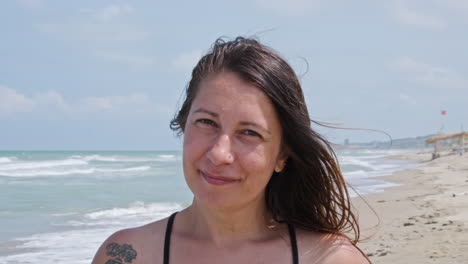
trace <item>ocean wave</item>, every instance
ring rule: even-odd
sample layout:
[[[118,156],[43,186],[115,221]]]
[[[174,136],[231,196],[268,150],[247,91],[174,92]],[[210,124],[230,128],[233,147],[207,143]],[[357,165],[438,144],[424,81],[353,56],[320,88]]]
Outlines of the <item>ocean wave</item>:
[[[373,176],[368,171],[360,170],[354,170],[356,171],[343,172],[343,175],[346,181],[350,181],[352,183],[357,180],[364,178],[368,178]]]
[[[91,168],[92,169],[75,169],[59,171],[57,170],[40,170],[34,171],[36,170],[28,171],[0,171],[0,176],[13,177],[26,177],[47,176],[61,176],[75,174],[91,174],[95,172],[95,169]]]
[[[93,155],[87,155],[89,156],[84,156],[83,159],[87,161],[98,161],[113,162],[124,161],[113,156],[107,157],[109,156]]]
[[[2,257],[1,263],[9,264],[18,263],[26,264],[43,263],[62,263],[77,264],[90,263],[96,250],[106,237],[110,236],[116,230],[112,228],[99,228],[101,229],[74,230],[63,232],[44,233],[16,239],[16,247],[12,249],[13,253]]]
[[[395,183],[384,181],[379,181],[378,183],[374,182],[370,185],[364,185],[357,187],[354,188],[354,190],[350,191],[351,195],[351,197],[356,197],[356,192],[360,195],[362,196],[374,193],[379,193],[383,192],[386,188],[397,186],[399,186],[400,185]]]
[[[120,229],[133,227],[148,223],[168,216],[175,211],[181,210],[182,206],[176,203],[154,203],[134,202],[125,207],[114,208],[102,210],[84,214],[80,219],[71,220],[66,223],[67,227],[73,229],[60,232],[53,232],[37,234],[18,238],[14,240],[16,245],[13,254],[2,256],[1,263],[9,264],[18,263],[67,263],[74,264],[89,263],[96,250],[103,241],[113,233]],[[64,225],[60,225],[60,229],[64,229]]]
[[[152,217],[156,216],[165,215],[169,212],[172,212],[181,208],[180,204],[172,203],[152,203],[146,204],[143,202],[138,201],[131,204],[127,207],[114,208],[97,211],[85,214],[83,218],[96,220],[101,219],[111,219],[125,217],[144,216],[148,216]]]
[[[149,166],[140,166],[134,167],[113,169],[87,168],[79,169],[57,170],[28,170],[6,171],[2,171],[0,168],[0,176],[13,177],[27,177],[48,176],[58,176],[75,175],[79,174],[80,175],[87,175],[97,173],[121,173],[125,172],[146,171],[152,168]]]
[[[13,162],[14,159],[10,157],[0,157],[0,163],[9,163]]]
[[[112,155],[114,156],[104,156],[96,154],[94,155],[86,155],[88,156],[74,155],[69,158],[76,159],[80,159],[89,162],[95,161],[106,162],[136,162],[134,163],[143,162],[159,162],[172,161],[177,160],[177,156],[170,154],[160,154],[153,158],[147,157],[140,157],[118,156]]]
[[[26,162],[16,162],[12,164],[10,164],[0,165],[0,173],[3,171],[17,170],[28,169],[49,168],[58,167],[74,166],[81,165],[86,165],[89,163],[87,162],[82,160],[74,159],[66,159],[64,160],[50,160],[46,161]]]
[[[76,215],[79,213],[77,212],[66,212],[62,213],[55,213],[50,215],[55,216],[59,216],[57,217],[66,216]]]
[[[386,155],[372,155],[358,156],[360,159],[369,160],[381,159],[387,157],[385,156],[389,156],[385,154]]]
[[[161,154],[157,156],[158,158],[167,160],[170,159],[174,159],[178,158],[174,155],[170,154]]]
[[[124,172],[141,171],[146,171],[151,169],[151,167],[149,166],[139,166],[137,167],[122,168],[118,169],[96,169],[97,172]]]
[[[349,174],[349,176],[356,175],[361,175],[367,173],[369,173],[363,170],[356,170],[354,171],[344,172],[343,174],[348,176]]]
[[[369,161],[365,161],[361,159],[356,158],[347,156],[343,156],[345,157],[341,157],[339,160],[340,165],[356,165],[362,167],[368,168],[370,169],[374,169],[374,165],[372,165]]]

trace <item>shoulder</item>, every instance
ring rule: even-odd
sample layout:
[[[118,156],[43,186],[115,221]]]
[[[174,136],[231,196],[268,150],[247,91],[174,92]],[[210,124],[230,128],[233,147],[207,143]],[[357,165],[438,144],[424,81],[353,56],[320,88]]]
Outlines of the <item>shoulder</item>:
[[[298,232],[298,241],[299,253],[302,263],[315,264],[315,263],[326,264],[369,264],[369,262],[360,250],[356,246],[352,244],[348,238],[342,236],[330,234],[323,234],[315,232],[305,231],[302,230]]]
[[[117,231],[105,240],[99,248],[94,257],[92,264],[117,263],[130,263],[134,264],[145,263],[159,263],[162,259],[163,254],[164,236],[167,220],[167,218],[143,226]]]
[[[346,238],[341,236],[333,235],[329,235],[329,240],[330,247],[328,253],[325,255],[322,264],[339,264],[341,263],[345,264],[369,264],[369,262],[362,251],[359,249]]]
[[[98,250],[92,262],[94,264],[107,263],[109,260],[117,258],[123,258],[127,262],[131,262],[134,260],[138,259],[140,253],[135,243],[139,240],[136,234],[136,228],[134,229],[129,229],[121,230],[113,234],[108,238],[104,241]]]

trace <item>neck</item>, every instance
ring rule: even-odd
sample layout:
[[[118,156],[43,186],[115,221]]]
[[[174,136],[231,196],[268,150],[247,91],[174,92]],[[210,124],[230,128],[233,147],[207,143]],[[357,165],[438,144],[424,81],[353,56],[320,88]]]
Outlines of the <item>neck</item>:
[[[277,234],[276,228],[271,228],[270,216],[264,204],[260,202],[250,204],[241,208],[231,208],[227,209],[211,208],[203,205],[196,200],[194,200],[191,206],[182,212],[180,217],[186,219],[182,221],[187,228],[187,232],[200,239],[211,241],[218,245],[224,245],[238,242],[249,241],[259,241],[268,239]]]

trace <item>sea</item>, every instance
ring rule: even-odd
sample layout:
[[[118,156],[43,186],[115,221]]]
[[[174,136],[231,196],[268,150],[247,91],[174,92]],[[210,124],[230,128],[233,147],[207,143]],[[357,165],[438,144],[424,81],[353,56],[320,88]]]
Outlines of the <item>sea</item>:
[[[111,234],[120,229],[142,225],[162,218],[189,205],[193,197],[185,183],[182,170],[182,156],[180,151],[0,151],[0,264],[50,263],[66,263],[73,264],[90,263],[99,245]],[[379,178],[397,171],[415,167],[418,165],[408,161],[392,160],[385,157],[415,150],[339,149],[337,153],[340,165],[346,180],[353,188],[350,192],[355,197],[355,190],[362,195],[379,192],[396,184]]]

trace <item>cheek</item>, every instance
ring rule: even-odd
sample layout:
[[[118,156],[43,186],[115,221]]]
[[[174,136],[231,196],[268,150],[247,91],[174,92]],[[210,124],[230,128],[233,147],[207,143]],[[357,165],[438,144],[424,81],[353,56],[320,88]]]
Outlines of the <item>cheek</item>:
[[[188,129],[184,132],[183,143],[183,161],[182,161],[184,176],[186,183],[191,190],[194,191],[192,183],[195,178],[197,174],[196,169],[197,165],[196,165],[198,161],[202,155],[202,147],[200,144],[200,140]]]
[[[183,161],[184,167],[193,165],[193,162],[197,161],[207,150],[209,146],[207,138],[197,134],[196,130],[191,129],[187,129],[184,133],[183,144]]]
[[[275,165],[278,154],[278,148],[276,148],[274,144],[268,143],[264,144],[260,144],[253,147],[244,148],[240,157],[244,160],[244,164],[250,168],[262,171],[267,170],[273,170]]]
[[[268,182],[271,176],[274,169],[274,163],[272,159],[271,154],[267,149],[260,147],[254,151],[247,153],[243,153],[241,156],[242,161],[241,162],[245,170],[249,172],[251,179],[248,179],[258,182],[258,184],[264,184],[264,182]]]

